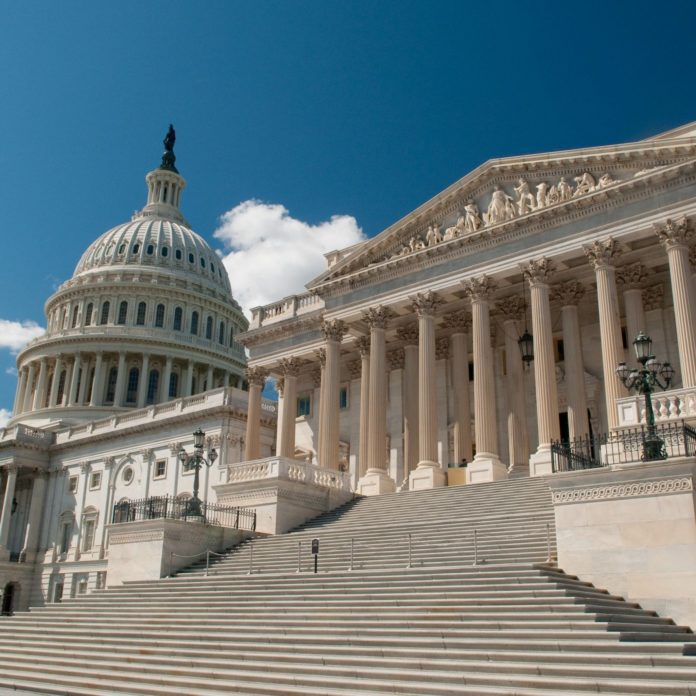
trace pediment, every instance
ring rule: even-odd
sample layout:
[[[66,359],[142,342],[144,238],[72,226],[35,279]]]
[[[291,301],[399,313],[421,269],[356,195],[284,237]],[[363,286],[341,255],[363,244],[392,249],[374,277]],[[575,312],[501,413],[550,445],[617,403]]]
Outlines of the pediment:
[[[396,223],[347,254],[306,286],[311,291],[321,293],[325,287],[386,265],[406,264],[423,254],[431,254],[452,246],[464,244],[503,233],[506,228],[527,224],[537,217],[547,217],[591,206],[596,201],[605,200],[618,191],[632,190],[664,172],[686,162],[696,162],[696,138],[681,138],[676,140],[646,141],[627,145],[491,160],[482,165]]]

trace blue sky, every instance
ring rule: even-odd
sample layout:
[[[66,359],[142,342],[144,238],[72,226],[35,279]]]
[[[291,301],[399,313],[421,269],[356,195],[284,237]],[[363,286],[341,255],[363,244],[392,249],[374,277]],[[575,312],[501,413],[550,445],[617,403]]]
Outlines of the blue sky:
[[[11,2],[0,0],[0,168],[0,226],[3,242],[0,311],[0,408],[11,408],[15,385],[13,322],[44,322],[43,303],[59,283],[69,278],[83,250],[103,231],[125,220],[145,203],[144,173],[158,165],[162,138],[170,120],[177,128],[177,165],[189,184],[182,205],[191,225],[217,248],[240,242],[240,227],[282,237],[289,229],[341,240],[361,232],[370,237],[488,158],[639,139],[696,119],[693,40],[696,6],[692,2],[496,3],[388,1],[244,2]],[[263,284],[268,271],[261,264],[252,275]],[[282,256],[269,260],[277,268]]]

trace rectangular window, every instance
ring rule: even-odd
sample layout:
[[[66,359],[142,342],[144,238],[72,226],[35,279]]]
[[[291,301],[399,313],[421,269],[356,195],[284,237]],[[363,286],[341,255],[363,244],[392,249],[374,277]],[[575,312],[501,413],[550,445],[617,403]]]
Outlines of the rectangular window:
[[[311,413],[311,399],[309,395],[302,395],[297,398],[297,417],[309,417]]]
[[[100,488],[102,479],[102,472],[92,472],[90,476],[90,490],[96,490]]]
[[[62,600],[64,587],[64,583],[63,576],[60,576],[60,579],[56,583],[54,587],[53,600],[54,603],[60,603]]]
[[[154,479],[160,479],[166,477],[166,472],[167,464],[166,460],[160,460],[156,461],[154,469]]]
[[[96,575],[96,579],[95,588],[98,589],[102,589],[106,587],[106,575],[107,575],[106,571],[98,571]]]
[[[339,408],[342,410],[346,410],[348,407],[348,391],[346,387],[341,387],[339,394]]]
[[[72,525],[69,521],[62,524],[61,535],[61,542],[60,551],[61,555],[67,553],[70,547],[70,543],[72,531]]]
[[[92,549],[94,542],[95,529],[96,523],[96,519],[85,519],[83,523],[84,526],[83,531],[83,538],[82,551],[85,552],[89,551]]]
[[[78,487],[78,476],[73,476],[69,477],[68,487],[69,493],[73,494],[77,493]]]
[[[79,581],[77,590],[77,594],[79,595],[83,595],[87,594],[88,582],[89,581],[85,578],[81,578]]]

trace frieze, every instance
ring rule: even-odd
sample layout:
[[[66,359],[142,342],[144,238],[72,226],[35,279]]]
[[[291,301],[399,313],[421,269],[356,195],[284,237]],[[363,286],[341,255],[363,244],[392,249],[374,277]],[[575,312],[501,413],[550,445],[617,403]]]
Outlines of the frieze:
[[[552,497],[554,504],[568,504],[628,498],[644,497],[656,495],[666,495],[693,491],[693,479],[689,476],[680,478],[662,479],[621,484],[591,487],[560,491],[554,491]]]
[[[641,262],[637,262],[617,268],[616,278],[618,284],[624,285],[624,289],[640,288],[648,277],[648,270]]]
[[[413,322],[408,324],[397,327],[396,334],[398,339],[403,341],[407,345],[417,345],[419,341],[419,332],[417,323]]]
[[[466,332],[470,330],[472,325],[471,315],[463,309],[444,315],[442,323],[445,328],[453,329],[454,333],[461,332]]]
[[[644,289],[642,293],[642,299],[644,310],[648,311],[660,309],[663,307],[664,295],[664,286],[661,284],[656,284]]]
[[[572,280],[552,286],[551,291],[551,299],[558,302],[562,307],[571,306],[576,306],[581,301],[585,294],[585,288],[582,283],[576,280]]]

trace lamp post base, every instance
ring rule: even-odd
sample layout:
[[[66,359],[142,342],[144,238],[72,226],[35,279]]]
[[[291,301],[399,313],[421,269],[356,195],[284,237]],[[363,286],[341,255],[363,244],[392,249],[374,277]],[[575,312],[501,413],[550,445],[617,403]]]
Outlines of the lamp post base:
[[[664,441],[654,433],[649,433],[643,441],[643,452],[642,461],[657,461],[667,459],[667,454]]]

